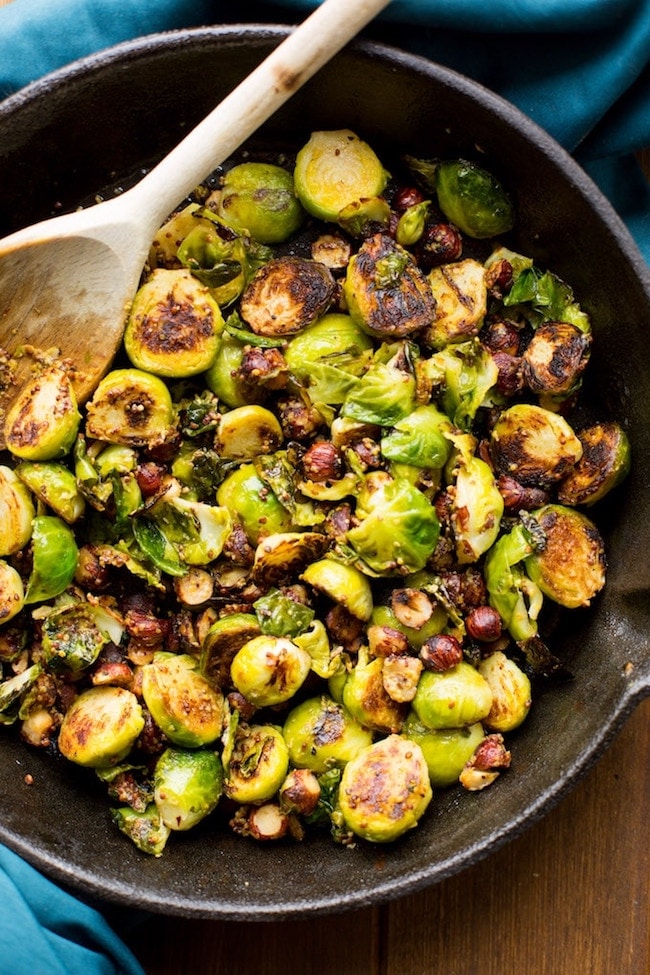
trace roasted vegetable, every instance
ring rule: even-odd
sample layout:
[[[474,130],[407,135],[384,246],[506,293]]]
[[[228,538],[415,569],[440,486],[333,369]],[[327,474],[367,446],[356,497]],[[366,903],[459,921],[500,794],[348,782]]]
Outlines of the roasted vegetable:
[[[115,765],[127,756],[144,726],[144,718],[141,706],[135,694],[125,688],[107,685],[95,687],[85,690],[75,698],[64,716],[58,739],[59,749],[64,757],[79,765],[97,768]]]
[[[290,761],[296,767],[309,769],[316,773],[323,773],[333,767],[342,767],[372,742],[372,732],[353,718],[346,708],[326,695],[310,698],[295,706],[286,718],[283,729],[283,736],[288,745]]]
[[[223,771],[220,759],[214,751],[199,749],[190,751],[176,748],[167,748],[156,761],[153,780],[154,788],[154,800],[164,825],[172,830],[185,831],[193,827],[215,809],[222,793]]]
[[[167,387],[161,379],[139,369],[118,369],[109,373],[100,383],[87,407],[86,432],[88,436],[110,443],[152,447],[159,446],[172,436],[175,426],[175,418],[171,396]]]
[[[549,504],[531,514],[543,531],[544,545],[526,558],[526,569],[531,578],[543,593],[558,603],[569,608],[586,607],[605,585],[606,565],[603,540],[594,523],[579,511],[556,504]]]
[[[36,513],[34,504],[29,490],[13,469],[5,465],[0,465],[0,556],[7,556],[17,552],[28,543],[32,533],[32,521]]]
[[[631,449],[628,436],[621,426],[613,421],[607,421],[594,424],[578,432],[578,437],[582,446],[582,455],[558,486],[558,500],[564,505],[593,505],[604,497],[625,479],[631,466]]]
[[[249,161],[232,167],[223,177],[218,198],[217,212],[227,224],[240,234],[246,234],[265,244],[276,244],[285,241],[300,228],[304,218],[304,212],[295,192],[292,172],[274,164]]]
[[[512,228],[514,221],[514,212],[512,202],[502,185],[493,174],[471,161],[461,159],[439,161],[435,171],[435,187],[440,208],[451,222],[467,235],[476,238],[498,237]]]
[[[212,743],[221,735],[224,706],[223,695],[200,674],[196,661],[192,656],[160,653],[142,669],[142,694],[146,705],[158,725],[170,741],[179,746],[193,748]]]
[[[62,366],[54,363],[28,382],[15,399],[7,412],[4,423],[4,435],[6,446],[15,456],[32,461],[45,461],[63,457],[72,446],[76,437],[81,417],[71,380]]]
[[[334,299],[335,283],[330,271],[323,265],[305,258],[293,257],[283,257],[270,260],[254,276],[241,298],[240,309],[241,317],[257,335],[276,337],[288,336],[300,331],[314,322],[328,310]]]
[[[504,475],[515,475],[520,484],[538,487],[547,487],[562,479],[579,460],[582,454],[582,446],[579,439],[564,417],[534,404],[521,404],[511,406],[501,414],[492,430],[490,444],[491,455],[497,472]]]

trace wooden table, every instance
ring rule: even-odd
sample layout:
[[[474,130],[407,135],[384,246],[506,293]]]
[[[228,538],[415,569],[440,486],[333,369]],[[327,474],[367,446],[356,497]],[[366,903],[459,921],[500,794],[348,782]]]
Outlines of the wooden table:
[[[636,709],[608,751],[567,798],[546,817],[521,836],[481,863],[427,890],[374,908],[305,920],[270,923],[225,922],[156,917],[141,924],[126,939],[149,975],[614,975],[649,975],[650,967],[650,698]]]

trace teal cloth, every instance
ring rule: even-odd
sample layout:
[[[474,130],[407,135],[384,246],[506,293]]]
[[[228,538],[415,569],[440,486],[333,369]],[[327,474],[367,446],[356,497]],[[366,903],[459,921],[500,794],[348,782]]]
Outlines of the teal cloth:
[[[650,191],[634,155],[638,149],[650,146],[650,0],[394,0],[365,35],[428,57],[470,76],[513,102],[572,153],[599,185],[628,226],[646,260],[650,261]],[[232,22],[296,22],[317,5],[315,0],[285,0],[281,3],[234,0],[16,0],[0,9],[0,99],[71,61],[130,38],[164,30]],[[100,912],[79,902],[0,846],[0,975],[19,975],[43,972],[53,975],[140,973],[141,969]]]

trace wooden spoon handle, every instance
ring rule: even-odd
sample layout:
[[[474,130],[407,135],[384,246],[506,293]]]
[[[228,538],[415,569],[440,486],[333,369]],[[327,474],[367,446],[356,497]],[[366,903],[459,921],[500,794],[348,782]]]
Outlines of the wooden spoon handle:
[[[147,222],[151,213],[150,231],[152,235],[169,212],[199,183],[238,148],[287,100],[388,4],[391,0],[325,0],[322,4],[298,27],[240,84],[177,145],[130,193],[138,196],[138,204]]]

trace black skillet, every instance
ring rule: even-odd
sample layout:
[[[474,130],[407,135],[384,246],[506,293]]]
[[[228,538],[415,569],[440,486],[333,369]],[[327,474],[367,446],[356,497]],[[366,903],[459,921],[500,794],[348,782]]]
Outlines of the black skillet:
[[[381,152],[470,157],[482,161],[501,178],[515,197],[519,225],[506,242],[568,279],[594,322],[595,346],[585,393],[595,412],[621,420],[632,439],[634,465],[627,482],[592,512],[606,538],[610,566],[606,589],[589,610],[573,611],[554,632],[553,647],[575,678],[540,693],[525,725],[510,738],[514,765],[492,788],[473,794],[454,789],[439,793],[421,825],[394,847],[342,849],[323,836],[290,845],[255,845],[205,823],[187,835],[175,836],[160,860],[141,855],[109,822],[104,794],[86,775],[20,743],[8,728],[0,733],[0,840],[57,881],[85,895],[175,915],[248,919],[274,919],[363,906],[414,891],[453,874],[503,845],[547,812],[601,755],[637,703],[650,691],[650,478],[650,351],[646,340],[650,319],[650,273],[621,221],[581,168],[550,138],[508,103],[459,75],[420,58],[360,41],[347,49],[295,96],[263,130],[267,143],[298,147],[314,128],[353,128]],[[230,27],[178,32],[132,41],[65,68],[0,103],[0,231],[2,235],[92,197],[104,187],[127,183],[143,167],[160,158],[286,34],[285,27]]]

